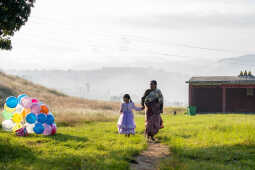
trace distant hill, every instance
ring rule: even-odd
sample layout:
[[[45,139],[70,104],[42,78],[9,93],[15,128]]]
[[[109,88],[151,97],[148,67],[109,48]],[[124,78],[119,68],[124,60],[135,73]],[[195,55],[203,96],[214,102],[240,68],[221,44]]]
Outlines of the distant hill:
[[[85,108],[91,109],[114,110],[120,109],[119,108],[119,103],[108,102],[108,103],[105,102],[82,99],[74,97],[70,97],[56,90],[47,88],[41,85],[36,84],[24,79],[17,76],[14,76],[8,75],[2,72],[0,72],[0,100],[1,108],[7,96],[16,96],[24,93],[32,97],[38,98],[41,102],[42,101],[47,104],[54,110],[54,109],[63,108],[68,108],[69,110],[82,108],[87,109]]]
[[[199,75],[237,75],[239,74],[241,70],[248,70],[253,72],[254,74],[255,72],[255,55],[254,55],[250,54],[252,55],[247,55],[236,57],[229,58],[223,59],[213,63],[207,65],[206,69],[201,70],[201,74]]]
[[[102,69],[94,70],[42,70],[16,71],[8,71],[9,73],[17,75],[33,82],[41,84],[47,87],[56,89],[66,94],[73,96],[82,97],[90,99],[114,101],[120,101],[124,93],[131,93],[133,100],[139,102],[141,97],[143,94],[145,89],[149,88],[149,81],[154,79],[158,81],[159,85],[163,92],[167,103],[170,105],[175,105],[179,103],[187,103],[187,88],[185,82],[189,77],[187,74],[183,73],[166,72],[166,71],[149,68],[135,67],[107,67]]]
[[[243,66],[245,65],[246,66],[251,66],[255,67],[255,54],[250,54],[252,55],[246,55],[238,57],[223,59],[218,62],[221,63],[228,64],[232,65]]]

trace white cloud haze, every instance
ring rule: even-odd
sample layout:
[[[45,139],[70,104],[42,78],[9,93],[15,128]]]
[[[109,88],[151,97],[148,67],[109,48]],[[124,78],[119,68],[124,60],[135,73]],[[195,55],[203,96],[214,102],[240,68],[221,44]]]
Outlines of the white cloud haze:
[[[18,32],[15,35],[13,39],[13,50],[9,52],[3,51],[0,52],[1,60],[0,67],[4,69],[86,69],[95,68],[103,66],[156,66],[160,63],[169,62],[191,62],[203,62],[209,60],[215,60],[252,53],[254,53],[255,35],[255,2],[251,0],[157,0],[77,0],[73,1],[63,0],[38,0],[36,4],[28,23]],[[208,48],[213,50],[206,50],[202,48]]]

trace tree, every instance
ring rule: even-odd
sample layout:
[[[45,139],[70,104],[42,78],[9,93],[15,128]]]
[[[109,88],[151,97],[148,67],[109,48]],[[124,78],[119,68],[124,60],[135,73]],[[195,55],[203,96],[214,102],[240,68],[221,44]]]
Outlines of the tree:
[[[248,74],[248,76],[252,77],[253,75],[251,71],[249,71]]]
[[[34,6],[35,0],[0,0],[0,49],[10,50],[12,48],[11,39],[15,32],[19,30],[27,21],[29,17],[31,12],[31,8]]]
[[[245,76],[244,75],[243,71],[241,71],[239,75],[241,77]]]
[[[248,74],[247,70],[246,69],[244,72],[244,76],[246,76],[247,78]]]

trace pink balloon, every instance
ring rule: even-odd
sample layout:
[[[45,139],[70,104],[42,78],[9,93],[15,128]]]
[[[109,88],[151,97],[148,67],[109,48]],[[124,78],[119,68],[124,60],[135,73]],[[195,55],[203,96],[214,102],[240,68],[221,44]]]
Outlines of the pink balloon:
[[[51,126],[52,130],[51,135],[55,135],[56,134],[56,130],[57,130],[56,124],[52,124]]]
[[[21,100],[21,105],[25,108],[30,109],[32,105],[32,99],[29,97],[23,97]]]
[[[40,111],[41,109],[39,104],[35,103],[33,104],[32,104],[31,108],[31,112],[36,114],[40,113]]]
[[[37,103],[38,105],[39,102],[40,101],[34,98],[32,99],[32,103]]]
[[[51,126],[47,124],[43,124],[44,128],[44,130],[43,134],[47,136],[52,134],[52,127]]]

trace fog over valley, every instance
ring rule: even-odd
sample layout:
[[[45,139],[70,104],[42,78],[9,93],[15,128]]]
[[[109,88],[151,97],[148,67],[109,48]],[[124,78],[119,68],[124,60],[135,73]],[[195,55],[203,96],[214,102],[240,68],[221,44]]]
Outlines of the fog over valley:
[[[18,75],[39,84],[56,89],[70,95],[92,99],[109,100],[120,100],[120,96],[126,92],[131,93],[135,101],[139,101],[150,80],[156,79],[165,96],[166,103],[173,105],[178,103],[187,104],[188,97],[186,81],[193,76],[226,75],[238,75],[240,71],[245,69],[254,71],[255,45],[255,0],[249,0],[156,0],[95,0],[91,1],[77,0],[73,3],[67,0],[44,0],[36,2],[35,7],[26,25],[12,37],[13,49],[10,51],[0,51],[0,69],[12,74]]]
[[[104,67],[100,69],[88,70],[71,70],[73,69],[65,70],[5,70],[7,73],[17,75],[38,84],[41,84],[47,87],[53,88],[72,96],[76,96],[91,99],[114,101],[120,101],[124,93],[130,93],[134,101],[139,102],[141,97],[146,89],[149,88],[149,81],[154,79],[158,81],[159,87],[163,92],[165,97],[165,103],[168,105],[186,105],[188,100],[188,86],[184,83],[193,76],[205,76],[212,75],[210,76],[225,75],[238,75],[241,70],[245,70],[254,71],[255,55],[246,55],[243,56],[225,59],[214,62],[202,64],[203,63],[198,64],[186,62],[174,63],[176,62],[163,63],[158,67]]]

